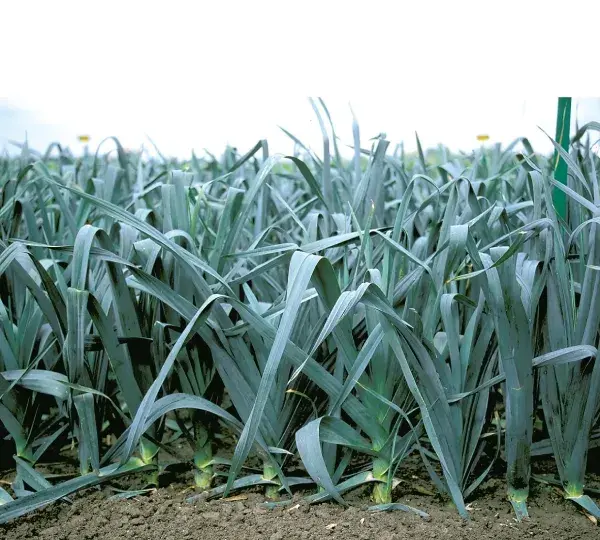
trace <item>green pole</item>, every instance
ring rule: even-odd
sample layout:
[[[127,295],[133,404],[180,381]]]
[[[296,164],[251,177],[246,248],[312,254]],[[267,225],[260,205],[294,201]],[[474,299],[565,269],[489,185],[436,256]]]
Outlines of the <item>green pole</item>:
[[[556,141],[564,150],[568,152],[570,139],[571,111],[571,97],[558,97],[556,135]],[[553,200],[555,208],[559,216],[566,221],[567,213],[567,206],[566,193],[554,187],[553,194]],[[566,162],[560,156],[558,152],[555,152],[554,163],[555,179],[563,184],[567,185],[567,174],[568,170]]]

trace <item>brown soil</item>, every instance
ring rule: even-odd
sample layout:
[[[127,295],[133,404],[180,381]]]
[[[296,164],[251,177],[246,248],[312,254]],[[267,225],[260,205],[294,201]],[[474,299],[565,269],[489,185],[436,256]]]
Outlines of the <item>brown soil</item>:
[[[75,497],[72,505],[59,503],[0,527],[0,538],[13,540],[36,539],[65,540],[93,539],[128,540],[257,539],[282,540],[327,538],[388,539],[492,539],[497,540],[523,538],[550,539],[584,539],[600,538],[600,529],[548,485],[535,484],[529,507],[531,518],[528,522],[518,523],[514,520],[510,506],[504,497],[504,483],[498,479],[491,479],[480,488],[476,501],[470,506],[472,519],[468,522],[461,520],[455,509],[434,497],[422,495],[409,486],[413,480],[400,484],[395,495],[397,501],[430,513],[430,520],[402,512],[373,513],[367,510],[369,504],[367,488],[346,496],[350,504],[348,508],[329,503],[309,506],[299,498],[286,506],[269,509],[264,506],[264,497],[258,493],[243,493],[225,500],[186,502],[192,491],[180,482],[158,490],[149,495],[125,500],[107,500],[108,489],[93,491]]]

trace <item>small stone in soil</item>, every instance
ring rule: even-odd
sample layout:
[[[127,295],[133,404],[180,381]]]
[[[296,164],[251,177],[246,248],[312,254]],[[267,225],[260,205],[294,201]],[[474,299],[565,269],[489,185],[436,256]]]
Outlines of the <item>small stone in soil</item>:
[[[220,519],[221,516],[219,512],[214,512],[211,511],[207,512],[203,512],[202,515],[203,518],[211,520],[216,520]]]

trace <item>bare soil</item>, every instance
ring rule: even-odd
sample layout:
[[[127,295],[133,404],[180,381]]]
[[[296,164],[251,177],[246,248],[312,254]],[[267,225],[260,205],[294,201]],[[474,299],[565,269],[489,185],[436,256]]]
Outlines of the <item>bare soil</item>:
[[[366,509],[370,505],[368,488],[360,489],[346,496],[349,507],[326,503],[309,506],[297,495],[286,507],[266,508],[264,496],[259,492],[244,492],[224,500],[185,502],[194,493],[187,478],[146,495],[124,500],[109,500],[107,496],[115,493],[107,488],[89,491],[73,498],[73,504],[58,503],[0,527],[0,538],[13,540],[36,539],[63,540],[88,540],[95,539],[128,540],[263,539],[273,540],[314,539],[319,538],[397,540],[411,539],[496,540],[528,538],[561,540],[600,538],[600,528],[568,501],[564,500],[554,487],[534,483],[529,506],[531,520],[517,524],[505,496],[503,479],[493,478],[484,483],[477,492],[476,500],[470,506],[471,521],[462,520],[453,507],[438,497],[423,494],[428,488],[422,477],[409,476],[395,489],[394,500],[417,508],[431,515],[428,520],[401,511],[372,513]]]

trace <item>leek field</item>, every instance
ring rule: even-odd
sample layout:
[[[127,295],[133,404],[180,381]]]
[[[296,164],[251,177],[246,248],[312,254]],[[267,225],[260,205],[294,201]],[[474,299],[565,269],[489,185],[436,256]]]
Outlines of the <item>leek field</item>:
[[[56,144],[41,154],[22,144],[20,155],[0,158],[0,467],[5,473],[0,488],[0,523],[7,523],[52,503],[67,504],[81,491],[118,484],[120,498],[141,497],[165,481],[170,468],[188,470],[189,500],[257,492],[274,507],[298,500],[314,505],[328,501],[345,505],[354,490],[367,490],[372,510],[399,510],[427,517],[420,508],[396,502],[411,480],[403,474],[407,460],[417,460],[442,501],[452,504],[458,521],[471,519],[470,508],[491,473],[503,477],[506,506],[517,522],[529,518],[532,485],[552,485],[569,501],[574,518],[581,511],[593,521],[600,516],[595,490],[585,484],[588,455],[600,442],[600,158],[591,150],[600,127],[595,121],[574,132],[568,152],[555,143],[556,155],[538,154],[524,138],[505,148],[488,144],[469,154],[455,154],[442,147],[409,155],[380,136],[345,153],[323,101],[312,101],[323,136],[323,147],[314,152],[295,139],[295,155],[271,155],[265,140],[244,154],[230,147],[219,158],[205,153],[182,161],[125,150],[115,137],[78,157]],[[77,465],[63,475],[48,474],[45,463],[60,461]],[[554,179],[559,157],[568,173],[566,185]],[[542,476],[531,469],[541,458],[553,465]],[[556,193],[565,195],[566,211],[556,212]],[[349,138],[360,141],[357,123]]]

